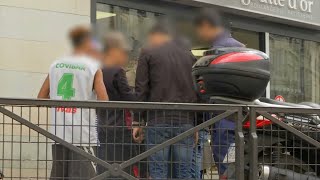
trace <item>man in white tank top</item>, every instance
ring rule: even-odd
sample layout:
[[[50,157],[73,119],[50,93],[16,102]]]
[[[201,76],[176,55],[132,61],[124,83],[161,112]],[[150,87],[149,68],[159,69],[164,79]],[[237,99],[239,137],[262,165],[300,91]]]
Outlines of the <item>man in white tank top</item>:
[[[103,80],[102,72],[98,61],[92,58],[95,49],[93,45],[89,29],[82,27],[77,27],[70,32],[70,39],[74,48],[74,54],[58,59],[51,65],[49,73],[39,93],[38,98],[48,98],[56,100],[78,100],[82,101],[99,100],[108,100],[108,96],[106,90]],[[73,144],[94,155],[96,147],[98,143],[96,122],[97,124],[95,109],[60,107],[56,107],[52,109],[52,117],[50,125],[52,124],[51,133],[59,137],[68,142]],[[52,148],[53,158],[53,165],[51,173],[51,179],[89,179],[95,176],[96,172],[96,168],[94,164],[59,144],[54,144]]]

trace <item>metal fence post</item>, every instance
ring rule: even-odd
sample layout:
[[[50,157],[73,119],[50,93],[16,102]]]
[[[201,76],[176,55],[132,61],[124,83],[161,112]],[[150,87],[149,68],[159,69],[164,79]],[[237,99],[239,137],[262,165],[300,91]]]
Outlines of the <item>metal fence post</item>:
[[[238,110],[236,124],[236,162],[236,179],[239,180],[244,180],[244,138],[242,125],[243,117],[242,111],[242,107],[239,107]]]
[[[256,110],[254,107],[250,107],[250,133],[249,142],[250,146],[249,150],[250,156],[249,154],[250,162],[250,170],[249,179],[252,180],[257,180],[258,178],[258,137],[256,131],[256,119],[257,115],[256,114]]]

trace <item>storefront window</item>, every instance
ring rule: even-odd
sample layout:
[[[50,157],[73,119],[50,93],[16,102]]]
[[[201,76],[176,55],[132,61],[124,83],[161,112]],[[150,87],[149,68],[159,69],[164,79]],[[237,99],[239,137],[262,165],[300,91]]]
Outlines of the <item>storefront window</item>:
[[[283,96],[286,101],[296,103],[307,101],[318,103],[320,102],[320,43],[309,41],[288,37],[277,35],[270,35],[270,45],[271,69],[271,99],[279,95]]]
[[[156,20],[161,14],[122,7],[98,3],[97,6],[97,33],[100,39],[109,31],[112,30],[122,31],[126,35],[129,40],[131,44],[132,50],[130,53],[130,59],[129,63],[127,67],[127,74],[130,86],[133,86],[134,84],[135,71],[139,54],[144,42],[145,42],[146,35],[151,26],[156,22]]]
[[[202,43],[197,39],[194,28],[192,19],[192,15],[186,16],[182,16],[175,14],[163,14],[134,9],[126,7],[115,6],[101,3],[97,3],[97,33],[100,40],[109,30],[115,30],[123,32],[129,40],[133,49],[130,53],[130,60],[128,66],[126,67],[128,80],[130,85],[134,86],[137,62],[140,51],[144,44],[149,30],[160,18],[166,16],[171,22],[178,33],[177,34],[183,38],[186,37],[192,45],[192,51],[197,58],[201,57],[204,51],[208,50],[210,48],[211,44]],[[232,35],[237,39],[250,48],[259,49],[259,34],[260,33],[241,29],[232,28]]]

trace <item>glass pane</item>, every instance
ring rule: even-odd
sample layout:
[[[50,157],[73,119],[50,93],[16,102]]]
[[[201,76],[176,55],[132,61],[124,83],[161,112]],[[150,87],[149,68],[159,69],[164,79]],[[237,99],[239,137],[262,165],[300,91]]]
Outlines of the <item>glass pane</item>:
[[[103,38],[106,33],[111,30],[115,30],[123,32],[127,37],[130,41],[131,45],[133,49],[130,53],[130,59],[129,63],[127,67],[127,75],[130,85],[134,86],[135,75],[135,71],[137,64],[137,60],[141,49],[146,37],[146,35],[151,26],[155,23],[156,19],[160,16],[160,14],[122,7],[98,3],[97,6],[97,33],[99,38]]]
[[[111,30],[117,30],[123,32],[128,38],[131,42],[133,49],[130,55],[130,60],[127,69],[127,75],[130,85],[134,87],[135,73],[137,63],[137,59],[139,55],[141,47],[142,47],[146,39],[146,35],[151,26],[159,19],[159,16],[165,16],[162,14],[123,7],[109,5],[107,4],[97,3],[97,31],[99,38],[102,38],[105,33]],[[196,36],[191,16],[174,15],[170,14],[164,14],[169,19],[176,30],[177,34],[182,37],[187,37],[190,41],[192,45],[192,51],[196,57],[201,57],[204,51],[210,48],[211,44],[207,44],[199,41]],[[259,49],[259,33],[251,31],[233,28],[232,31],[232,35],[248,47],[255,49]]]
[[[232,28],[231,33],[233,38],[234,38],[242,43],[248,48],[250,48],[260,50],[259,37],[259,32],[257,32],[246,30],[234,28]],[[204,51],[210,49],[211,44],[201,44],[196,41],[198,40],[194,40],[192,41],[193,45],[193,51],[192,49],[193,54],[197,57],[201,57]]]
[[[282,95],[287,102],[292,102],[296,103],[306,101],[320,103],[320,75],[319,71],[320,67],[320,43],[309,41],[288,37],[277,35],[270,35],[270,45],[271,67],[271,99],[278,95]]]
[[[248,48],[250,48],[258,50],[260,49],[259,44],[259,32],[257,32],[246,30],[234,28],[232,30],[232,36],[236,39],[242,43]]]

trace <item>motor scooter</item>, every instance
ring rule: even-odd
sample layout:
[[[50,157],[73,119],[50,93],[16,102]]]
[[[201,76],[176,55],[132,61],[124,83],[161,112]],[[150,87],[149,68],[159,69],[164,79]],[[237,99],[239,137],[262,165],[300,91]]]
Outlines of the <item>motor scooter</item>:
[[[284,130],[280,127],[273,123],[269,119],[258,116],[256,119],[256,124],[258,140],[258,156],[259,172],[258,177],[262,180],[287,179],[298,180],[320,180],[320,155],[320,149],[308,149],[302,147],[308,147],[308,143],[305,142]],[[272,114],[272,116],[292,127],[300,131],[305,133],[309,136],[320,142],[320,114],[314,115],[310,115],[288,114],[281,113],[277,114]],[[224,97],[211,97],[211,102],[217,104],[234,104],[255,105],[263,107],[281,107],[312,108],[320,108],[320,105],[308,102],[297,104],[281,102],[266,98],[261,98],[251,102]],[[248,112],[244,112],[243,128],[245,137],[244,162],[246,166],[246,179],[248,179],[247,175],[249,174],[249,165],[248,167],[250,153],[249,146],[249,131],[250,125]],[[225,174],[230,179],[235,179],[235,164],[231,164]],[[233,156],[237,153],[229,151],[226,156]],[[235,159],[235,157],[228,157],[228,159]],[[229,149],[235,151],[234,147]]]
[[[253,49],[243,48],[219,48],[207,51],[193,66],[192,72],[195,89],[198,93],[199,97],[208,102],[216,104],[234,104],[255,105],[265,107],[289,107],[312,108],[319,108],[319,105],[308,103],[295,104],[275,101],[262,97],[270,80],[270,65],[269,56],[262,52]],[[320,159],[320,151],[317,149],[304,148],[309,146],[306,142],[294,136],[262,116],[258,116],[256,122],[258,141],[258,152],[259,172],[258,177],[263,180],[284,179],[319,180],[320,171],[319,167]],[[288,125],[295,128],[319,141],[320,124],[319,115],[306,115],[278,113],[271,115],[284,122]],[[248,174],[249,152],[249,129],[250,125],[248,116],[249,112],[244,112],[244,117],[243,124],[245,139],[245,150],[244,163],[246,166],[246,175]],[[235,167],[231,164],[226,171],[229,179],[233,179]],[[231,154],[235,155],[234,151],[226,154]],[[233,156],[228,159],[235,159]]]

